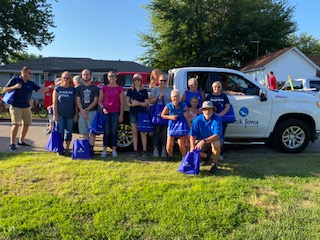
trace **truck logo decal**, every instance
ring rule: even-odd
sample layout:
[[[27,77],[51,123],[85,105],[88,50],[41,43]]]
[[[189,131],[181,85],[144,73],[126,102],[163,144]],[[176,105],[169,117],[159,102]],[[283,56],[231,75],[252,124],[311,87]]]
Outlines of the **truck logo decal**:
[[[245,117],[249,115],[249,111],[248,108],[244,107],[242,107],[241,109],[240,107],[239,114],[241,117]]]

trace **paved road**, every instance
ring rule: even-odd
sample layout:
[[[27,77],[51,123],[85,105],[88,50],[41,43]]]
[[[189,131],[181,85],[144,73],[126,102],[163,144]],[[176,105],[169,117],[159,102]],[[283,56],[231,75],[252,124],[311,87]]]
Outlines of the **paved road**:
[[[44,148],[48,140],[49,135],[45,135],[44,131],[47,125],[47,121],[43,120],[34,120],[30,127],[27,135],[25,141],[33,146],[29,147],[21,147],[17,146],[18,152],[29,151],[46,151]],[[6,120],[0,120],[0,152],[10,152],[8,149],[9,145],[10,133],[11,126],[10,121]],[[253,146],[247,146],[241,147],[241,152],[249,152],[247,153],[254,152],[256,153],[261,152],[261,153],[268,152],[278,152],[274,149],[263,145],[257,145]],[[314,143],[309,143],[308,147],[302,153],[320,153],[320,141],[319,139]],[[102,146],[101,135],[97,139],[95,149],[96,152],[102,151]],[[239,147],[235,148],[231,147],[231,150],[227,145],[227,152],[231,151],[231,152],[239,150]],[[74,134],[73,139],[80,138],[82,137],[78,134]],[[20,127],[19,131],[22,129]]]

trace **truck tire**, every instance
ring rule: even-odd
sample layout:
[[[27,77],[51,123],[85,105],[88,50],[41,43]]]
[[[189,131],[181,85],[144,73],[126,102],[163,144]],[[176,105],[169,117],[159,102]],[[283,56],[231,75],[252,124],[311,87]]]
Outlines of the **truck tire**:
[[[310,139],[310,131],[308,127],[303,121],[296,119],[288,119],[281,122],[276,129],[274,133],[274,139],[275,145],[281,152],[290,153],[296,153],[300,152],[306,148],[309,143]]]
[[[126,151],[132,149],[133,143],[133,138],[132,129],[130,125],[131,124],[124,123],[122,123],[118,125],[118,137],[117,146],[120,151]]]

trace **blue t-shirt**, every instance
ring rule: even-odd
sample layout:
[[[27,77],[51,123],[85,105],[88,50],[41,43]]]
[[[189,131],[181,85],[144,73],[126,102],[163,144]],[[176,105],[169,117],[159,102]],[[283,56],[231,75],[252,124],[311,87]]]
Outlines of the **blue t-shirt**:
[[[148,99],[148,93],[146,89],[142,89],[138,91],[136,89],[132,90],[133,89],[128,89],[127,93],[127,97],[129,97],[131,103],[131,100],[135,100],[141,102],[145,102],[145,99]],[[143,112],[147,109],[144,107],[140,106],[136,106],[134,107],[130,107],[130,113],[136,114],[140,112]]]
[[[223,133],[222,123],[221,119],[218,115],[214,114],[213,113],[211,117],[208,122],[205,118],[203,114],[202,114],[200,115],[199,115],[193,120],[191,129],[190,134],[192,136],[196,137],[197,140],[201,140],[205,138],[207,138],[213,135],[219,135],[221,140],[224,140]]]
[[[5,87],[11,87],[18,83],[19,83],[23,86],[19,89],[15,89],[15,91],[14,100],[12,105],[13,107],[26,108],[30,106],[29,104],[30,98],[31,100],[32,92],[33,90],[37,91],[41,88],[39,86],[34,83],[34,82],[29,80],[26,82],[20,77],[15,77],[10,79]]]
[[[184,102],[179,102],[179,104],[178,108],[175,108],[174,104],[171,102],[170,102],[166,104],[166,106],[168,109],[168,115],[172,116],[173,115],[179,115],[179,118],[184,118],[184,115],[183,115],[185,107],[186,107],[186,103]],[[169,120],[168,125],[169,126],[171,125],[172,121],[173,120]]]
[[[59,86],[55,88],[56,93],[57,91],[58,99],[58,114],[61,116],[68,118],[73,118],[75,114],[75,103],[76,89],[72,86],[66,88],[62,86]]]
[[[212,102],[213,106],[217,108],[217,113],[220,113],[225,107],[225,105],[230,103],[228,98],[226,94],[222,93],[219,95],[213,95],[211,92],[206,98],[206,100]]]
[[[190,108],[191,107],[190,100],[194,97],[198,98],[198,103],[197,107],[198,109],[201,108],[202,104],[202,99],[201,92],[203,91],[199,90],[198,91],[198,92],[185,91],[186,95],[185,103],[187,104],[188,108]]]

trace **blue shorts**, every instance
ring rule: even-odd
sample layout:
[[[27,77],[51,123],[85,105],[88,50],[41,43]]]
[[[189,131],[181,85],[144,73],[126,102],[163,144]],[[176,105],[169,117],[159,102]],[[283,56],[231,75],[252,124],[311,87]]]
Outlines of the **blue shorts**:
[[[138,114],[129,113],[130,124],[137,124],[138,122]]]
[[[83,119],[82,114],[79,114],[78,127],[79,125],[79,134],[89,134],[89,128],[94,119],[97,112],[96,110],[87,112],[88,119]]]

